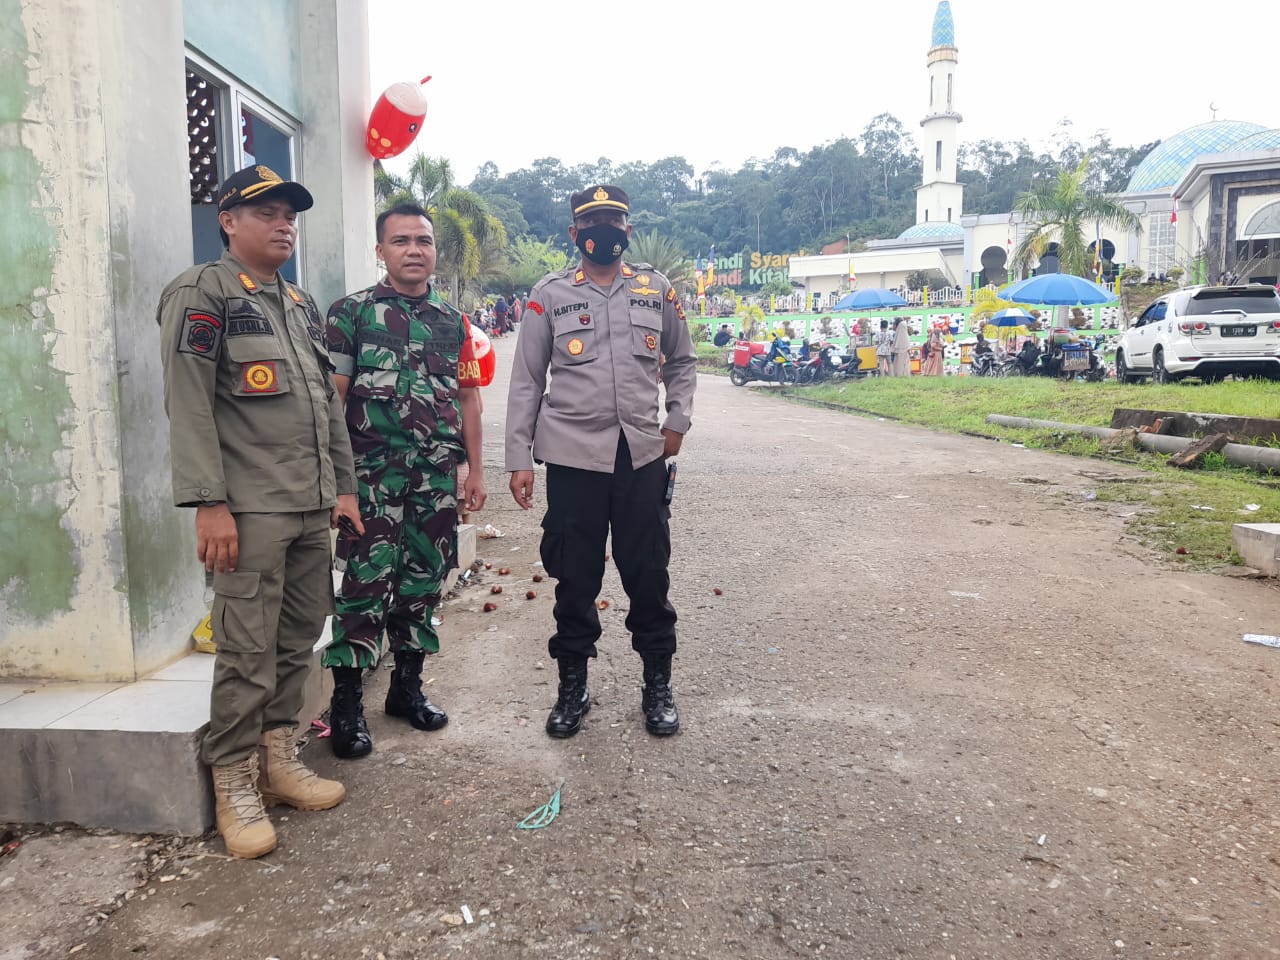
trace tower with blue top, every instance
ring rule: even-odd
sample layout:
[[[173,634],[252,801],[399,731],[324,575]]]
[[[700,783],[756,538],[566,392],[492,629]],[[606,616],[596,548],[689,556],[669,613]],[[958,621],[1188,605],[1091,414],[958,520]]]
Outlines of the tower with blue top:
[[[922,184],[917,189],[917,224],[953,225],[953,233],[960,233],[959,221],[962,210],[963,186],[957,182],[958,126],[962,119],[956,108],[955,72],[958,61],[953,15],[948,0],[941,0],[936,8],[927,60],[929,79],[928,110],[921,124],[920,147],[923,160]]]

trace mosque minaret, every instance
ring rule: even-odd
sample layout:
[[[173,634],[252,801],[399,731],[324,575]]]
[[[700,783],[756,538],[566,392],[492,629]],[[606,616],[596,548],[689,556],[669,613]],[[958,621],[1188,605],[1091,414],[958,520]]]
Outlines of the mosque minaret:
[[[927,114],[921,122],[920,147],[923,164],[922,183],[917,189],[917,224],[934,223],[949,223],[958,225],[962,210],[963,186],[957,180],[958,126],[962,119],[956,108],[955,72],[958,60],[953,17],[948,0],[938,2],[932,29],[931,47],[928,53],[929,105]]]

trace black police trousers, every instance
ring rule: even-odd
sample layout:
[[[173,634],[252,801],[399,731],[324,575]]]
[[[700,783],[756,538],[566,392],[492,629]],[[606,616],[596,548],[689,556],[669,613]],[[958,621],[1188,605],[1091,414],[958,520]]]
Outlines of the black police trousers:
[[[670,509],[663,501],[666,485],[666,462],[661,458],[634,470],[625,437],[621,433],[613,474],[547,464],[547,511],[542,523],[541,559],[548,574],[557,579],[554,613],[557,629],[548,644],[550,657],[596,657],[601,625],[596,604],[605,568],[606,538],[612,532],[612,557],[630,602],[625,624],[632,636],[632,647],[640,654],[670,655],[676,650],[676,612],[669,601]]]

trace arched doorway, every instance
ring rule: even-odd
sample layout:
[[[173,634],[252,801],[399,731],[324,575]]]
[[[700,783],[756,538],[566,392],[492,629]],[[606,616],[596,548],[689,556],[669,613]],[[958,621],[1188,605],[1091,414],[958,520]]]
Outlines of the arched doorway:
[[[1002,285],[1008,281],[1007,258],[1007,251],[1002,247],[993,244],[983,251],[980,258],[982,269],[980,273],[980,285],[985,287],[989,284]]]
[[[1113,242],[1104,237],[1101,241],[1100,254],[1102,283],[1113,283],[1120,269],[1114,262],[1116,248]],[[1091,271],[1095,262],[1095,250],[1099,245],[1098,241],[1089,243],[1087,263]]]

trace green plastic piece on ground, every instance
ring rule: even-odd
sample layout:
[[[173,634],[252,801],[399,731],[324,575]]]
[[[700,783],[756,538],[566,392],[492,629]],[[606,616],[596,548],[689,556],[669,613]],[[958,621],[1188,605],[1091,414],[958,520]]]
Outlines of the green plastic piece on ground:
[[[548,826],[556,819],[560,810],[561,791],[563,784],[556,789],[549,802],[535,810],[517,824],[518,829],[523,829],[527,830],[538,829]]]

